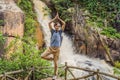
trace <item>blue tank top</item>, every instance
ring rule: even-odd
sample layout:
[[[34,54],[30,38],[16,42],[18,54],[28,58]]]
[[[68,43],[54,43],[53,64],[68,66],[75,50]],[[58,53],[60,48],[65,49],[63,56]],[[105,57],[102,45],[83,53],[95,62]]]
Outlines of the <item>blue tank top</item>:
[[[61,38],[62,30],[57,31],[52,29],[51,32],[51,39],[50,46],[53,47],[60,47],[61,46],[62,36]]]

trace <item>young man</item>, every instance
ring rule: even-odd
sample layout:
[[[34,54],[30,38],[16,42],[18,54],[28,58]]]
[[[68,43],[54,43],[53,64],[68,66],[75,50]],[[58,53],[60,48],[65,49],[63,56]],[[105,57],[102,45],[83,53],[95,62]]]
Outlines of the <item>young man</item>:
[[[65,22],[61,19],[60,18],[57,12],[57,16],[56,14],[55,18],[52,19],[49,23],[49,28],[51,32],[51,36],[50,47],[45,50],[45,52],[40,56],[44,59],[49,60],[53,60],[54,62],[54,73],[53,80],[55,80],[57,78],[58,72],[58,62],[60,50],[60,48],[62,40],[62,35],[61,37],[63,30],[64,32],[65,26]],[[62,25],[61,29],[60,26],[59,22],[54,23],[54,30],[52,27],[51,23],[55,21],[57,18],[60,22],[61,20]],[[49,57],[50,54],[54,55],[52,56],[54,57]]]

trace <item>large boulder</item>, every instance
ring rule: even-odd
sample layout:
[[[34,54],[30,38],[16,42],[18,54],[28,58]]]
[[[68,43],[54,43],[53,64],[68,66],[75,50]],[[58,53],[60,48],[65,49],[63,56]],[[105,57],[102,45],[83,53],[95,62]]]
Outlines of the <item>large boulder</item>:
[[[1,22],[0,27],[0,31],[5,37],[6,35],[5,45],[4,43],[4,48],[8,47],[10,43],[16,39],[15,37],[18,36],[21,38],[23,37],[24,33],[24,14],[20,8],[18,7],[17,6],[13,0],[0,0],[0,20]],[[12,47],[10,48],[8,53],[12,53],[13,51],[14,50],[18,48],[19,47],[15,47],[18,46],[21,44],[21,41],[19,40],[18,39],[17,43],[14,44],[14,47]],[[0,54],[3,54],[4,51],[1,51]],[[19,45],[17,45],[18,43]]]

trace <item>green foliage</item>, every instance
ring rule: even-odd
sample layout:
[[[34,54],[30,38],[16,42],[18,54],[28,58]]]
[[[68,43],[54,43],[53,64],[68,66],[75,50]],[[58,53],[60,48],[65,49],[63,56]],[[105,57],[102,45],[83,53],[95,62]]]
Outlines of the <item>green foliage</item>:
[[[28,16],[32,18],[35,17],[35,14],[33,10],[33,6],[31,1],[29,0],[19,0],[17,4],[18,4],[19,7],[25,12],[26,16]]]
[[[35,31],[35,23],[36,21],[35,20],[28,17],[26,17],[25,22],[25,36],[29,36],[33,35],[33,34]]]
[[[15,70],[24,69],[24,70],[32,68],[30,67],[33,66],[34,66],[37,71],[38,66],[39,67],[50,66],[50,65],[51,64],[46,61],[42,59],[41,60],[40,54],[45,50],[38,51],[40,50],[35,49],[35,48],[32,43],[29,45],[25,43],[22,43],[27,47],[25,48],[29,48],[27,52],[25,54],[20,51],[17,50],[12,56],[9,60],[4,59],[0,58],[0,74],[4,72],[15,71]],[[38,80],[39,77],[39,79],[44,76],[39,74],[41,73],[35,72],[36,76],[35,75],[36,79],[37,80]],[[46,73],[52,73],[51,70],[43,70],[45,71],[41,70],[40,71],[42,74],[43,72]],[[24,73],[20,74],[21,76],[25,77],[25,74],[28,74],[26,73],[22,74]]]
[[[116,61],[118,62],[115,62],[114,73],[119,76],[120,76],[120,62]]]
[[[116,61],[118,62],[115,62],[115,67],[116,67],[120,69],[120,62]]]
[[[0,74],[4,73],[2,72],[16,71],[14,70],[24,69],[25,71],[24,73],[20,73],[19,76],[23,77],[22,78],[26,76],[27,75],[29,70],[26,69],[30,69],[32,65],[33,66],[35,67],[35,74],[36,80],[38,80],[42,78],[45,78],[46,75],[43,75],[44,73],[52,76],[53,74],[54,69],[53,68],[43,69],[38,69],[41,67],[51,67],[51,65],[48,61],[41,59],[40,55],[42,54],[45,49],[40,50],[36,49],[35,42],[31,41],[28,41],[28,39],[26,43],[26,39],[22,39],[23,43],[21,44],[24,45],[24,49],[26,49],[25,52],[20,50],[20,49],[15,51],[12,55],[9,60],[3,59],[5,58],[0,58],[0,67],[1,65],[0,70]],[[60,69],[59,70],[59,74],[60,76],[64,76],[64,70]],[[14,74],[13,76],[15,76]],[[21,47],[22,49],[22,46]]]
[[[4,46],[6,39],[2,34],[1,32],[0,34],[0,53],[2,54],[3,53],[5,49],[4,50]]]
[[[114,74],[120,76],[120,69],[115,67],[114,70]]]
[[[72,7],[73,7],[73,2],[72,4],[71,0],[52,0],[52,2],[55,6],[56,9],[60,15],[60,17],[66,21],[67,22],[71,21],[72,19],[71,20],[71,15],[69,11],[67,10]],[[66,14],[67,14],[67,15],[66,16]]]
[[[18,5],[24,12],[26,17],[25,18],[25,33],[24,37],[32,37],[30,38],[34,39],[35,27],[36,29],[35,25],[36,21],[35,18],[36,16],[34,11],[33,10],[33,5],[31,1],[29,0],[20,0],[18,1]]]
[[[117,32],[116,29],[112,28],[112,27],[111,23],[114,23],[114,18],[116,15],[117,14],[120,12],[120,8],[119,4],[120,6],[120,1],[118,0],[113,1],[115,0],[106,0],[102,1],[102,0],[101,1],[93,0],[80,0],[78,1],[82,8],[84,8],[88,10],[89,10],[90,14],[89,17],[90,15],[90,19],[88,20],[90,24],[94,22],[96,24],[95,27],[99,27],[103,29],[101,33],[101,34],[105,35],[109,37],[116,38],[120,38],[120,33]],[[107,22],[107,27],[105,27],[104,22],[105,24],[104,20],[108,21]],[[117,22],[119,22],[118,20]],[[111,27],[109,27],[110,25]]]
[[[0,33],[0,44],[4,44],[6,38],[4,37],[2,33]]]
[[[90,13],[89,17],[90,16],[91,16],[90,19],[92,21],[97,23],[98,25],[98,27],[104,27],[103,22],[104,24],[104,20],[107,20],[107,25],[108,27],[113,25],[111,24],[114,23],[114,18],[119,12],[120,14],[120,0],[98,0],[100,1],[96,0],[78,0],[79,4],[80,4],[81,8],[83,8],[87,9]],[[97,20],[100,19],[102,20]],[[117,36],[119,35],[118,33]]]
[[[45,7],[43,8],[44,16],[51,14],[49,13],[51,13],[51,9],[47,8],[49,7]],[[47,11],[47,12],[46,13],[46,11]]]
[[[0,20],[0,26],[4,24],[4,20]]]
[[[120,6],[120,1],[118,0],[98,0],[100,1],[96,0],[79,0],[80,5],[85,8],[89,10],[91,14],[95,15],[99,17],[106,18],[107,17],[111,18],[110,17],[114,18],[112,17],[116,12],[117,14],[120,10],[120,8],[119,4]]]
[[[25,15],[25,23],[24,28],[25,26],[24,30],[25,34],[24,32],[24,41],[25,39],[26,43],[30,43],[28,42],[32,43],[30,42],[35,43],[31,46],[35,46],[36,45],[35,42],[36,44],[35,33],[36,26],[34,25],[38,22],[34,19],[36,18],[35,12],[33,10],[33,2],[32,4],[31,0],[19,0],[18,2],[18,6],[24,11]],[[25,46],[27,45],[23,45],[24,47],[24,52],[25,54],[28,53],[29,50],[27,49],[30,49]]]
[[[88,10],[88,12],[90,12],[89,16],[91,17],[86,21],[88,21],[88,25],[89,24],[94,27],[94,26],[96,27],[103,28],[103,31],[101,33],[108,36],[108,37],[119,38],[120,38],[120,33],[116,33],[118,32],[114,29],[108,26],[113,26],[110,24],[114,22],[114,18],[116,14],[120,12],[120,2],[119,0],[113,1],[115,0],[103,0],[105,1],[99,0],[101,1],[95,0],[75,0],[78,2],[76,3],[75,1],[69,0],[52,0],[52,2],[55,6],[56,9],[59,13],[61,18],[63,19],[67,22],[70,22],[72,20],[71,17],[71,13],[68,11],[69,9],[74,7],[74,4],[78,4],[79,5],[79,9],[83,9],[82,8],[86,10]],[[104,23],[105,19],[107,22],[107,28],[104,28],[105,24],[104,26],[105,21]]]
[[[43,54],[44,49],[40,50],[37,49],[35,43],[36,45],[36,42],[32,40],[30,39],[32,38],[23,38],[21,39],[22,43],[23,46],[19,46],[19,49],[15,50],[13,54],[12,52],[12,54],[9,60],[8,60],[5,58],[0,58],[0,74],[4,73],[2,72],[16,71],[14,70],[24,69],[26,71],[27,71],[26,69],[30,69],[32,65],[33,66],[34,66],[37,71],[39,67],[50,66],[50,63],[48,61],[41,59],[40,55],[41,55],[42,52]],[[36,80],[37,80],[44,77],[45,76],[41,75],[41,73],[45,73],[52,74],[54,73],[52,71],[54,70],[48,69],[50,70],[46,69],[45,69],[43,70],[38,70],[41,72],[35,72],[35,74]],[[16,41],[17,43],[20,38],[19,37],[15,37],[17,38],[13,41],[11,43],[9,47],[9,48],[14,46],[15,48]],[[29,72],[24,72],[26,73],[21,73],[20,75],[22,78],[26,76],[28,73]],[[1,38],[2,34],[1,36],[0,34],[0,40]],[[13,76],[15,76],[14,74]]]
[[[102,30],[101,34],[105,35],[109,37],[115,38],[119,38],[120,40],[120,33],[117,33],[116,29],[115,29],[111,27],[106,27]]]

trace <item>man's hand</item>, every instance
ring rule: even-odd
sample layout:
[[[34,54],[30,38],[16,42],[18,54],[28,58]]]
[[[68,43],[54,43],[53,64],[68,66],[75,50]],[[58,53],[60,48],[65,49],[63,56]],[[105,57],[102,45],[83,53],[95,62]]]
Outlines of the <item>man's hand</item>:
[[[49,27],[51,31],[52,27],[51,23],[55,21],[57,18],[58,20],[59,15],[58,14],[58,12],[55,17],[49,22]]]
[[[60,18],[58,12],[57,15],[58,21],[59,19],[62,23],[62,31],[64,31],[66,23]]]
[[[58,20],[59,16],[58,11],[56,15],[56,16]]]

